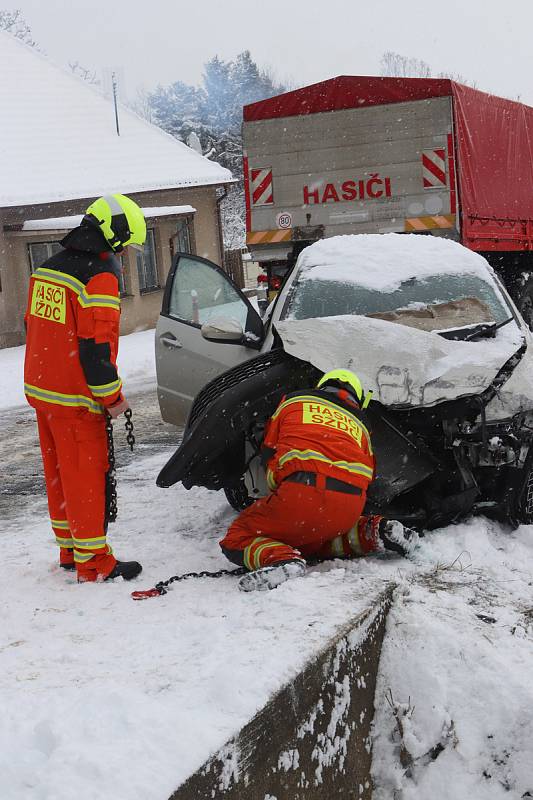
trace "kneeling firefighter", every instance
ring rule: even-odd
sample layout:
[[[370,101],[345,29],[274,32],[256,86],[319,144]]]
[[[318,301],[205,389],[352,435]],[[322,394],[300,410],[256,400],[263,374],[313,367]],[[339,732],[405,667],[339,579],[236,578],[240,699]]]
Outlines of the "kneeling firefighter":
[[[289,578],[304,575],[307,557],[329,558],[359,556],[389,550],[402,555],[408,555],[417,544],[417,534],[397,521],[362,514],[365,505],[367,488],[374,476],[375,465],[370,436],[358,413],[368,405],[370,394],[366,398],[358,376],[346,369],[337,369],[323,375],[315,390],[292,393],[284,397],[267,425],[262,450],[267,467],[267,479],[271,494],[258,500],[240,514],[230,527],[220,546],[229,560],[250,570],[240,579],[239,588],[245,591],[273,588]]]
[[[118,562],[106,540],[106,475],[108,468],[106,413],[115,418],[129,408],[116,367],[119,336],[120,307],[119,278],[122,266],[116,255],[129,245],[142,247],[146,238],[146,224],[141,208],[127,196],[116,194],[97,199],[89,207],[79,226],[70,232],[61,243],[64,249],[49,259],[31,275],[25,320],[27,335],[24,375],[26,399],[36,411],[51,522],[60,551],[60,567],[77,571],[78,581],[106,580],[121,576],[126,579],[134,578],[142,569],[138,562]]]

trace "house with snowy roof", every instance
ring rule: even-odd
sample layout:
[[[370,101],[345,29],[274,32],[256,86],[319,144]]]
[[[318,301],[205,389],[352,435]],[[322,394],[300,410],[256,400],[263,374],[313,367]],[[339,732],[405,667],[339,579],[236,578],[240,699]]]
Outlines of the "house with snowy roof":
[[[30,272],[60,248],[60,239],[78,223],[88,205],[95,197],[118,192],[132,197],[144,210],[149,230],[144,252],[124,255],[122,326],[122,333],[154,325],[161,305],[163,286],[175,251],[189,251],[222,264],[223,250],[219,203],[228,185],[233,182],[231,173],[122,106],[118,109],[118,127],[113,102],[87,83],[50,62],[46,57],[0,30],[0,270],[0,347],[13,346],[24,342],[23,318]]]

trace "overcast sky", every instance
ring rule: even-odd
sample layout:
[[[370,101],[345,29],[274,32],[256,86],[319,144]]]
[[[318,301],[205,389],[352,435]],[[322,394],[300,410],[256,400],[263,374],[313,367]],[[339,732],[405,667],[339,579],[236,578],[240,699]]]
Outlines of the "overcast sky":
[[[390,50],[428,62],[436,71],[453,71],[476,83],[481,89],[533,104],[533,0],[445,0],[430,3],[425,0],[197,0],[10,0],[0,0],[0,8],[19,7],[33,30],[34,37],[52,59],[63,64],[75,59],[91,69],[122,68],[128,93],[132,98],[139,86],[149,89],[178,80],[194,84],[200,83],[203,63],[216,54],[227,61],[246,48],[261,66],[272,66],[278,78],[289,79],[298,86],[342,74],[379,75],[381,53]]]

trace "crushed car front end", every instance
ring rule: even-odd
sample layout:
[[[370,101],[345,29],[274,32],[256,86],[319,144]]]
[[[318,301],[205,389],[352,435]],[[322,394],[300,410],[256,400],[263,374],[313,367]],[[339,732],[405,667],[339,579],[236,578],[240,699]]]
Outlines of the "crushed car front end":
[[[355,370],[366,388],[374,390],[374,398],[363,418],[370,429],[377,462],[377,477],[369,487],[366,509],[420,528],[436,528],[478,511],[516,524],[533,522],[533,362],[531,334],[483,258],[454,243],[425,238],[377,236],[343,237],[320,242],[302,252],[293,278],[281,294],[273,324],[276,332],[276,348],[224,373],[205,387],[195,399],[182,446],[159,475],[159,486],[182,480],[185,486],[202,485],[214,489],[224,488],[234,508],[243,507],[266,490],[259,452],[264,426],[284,393],[316,384],[318,377],[335,366]]]

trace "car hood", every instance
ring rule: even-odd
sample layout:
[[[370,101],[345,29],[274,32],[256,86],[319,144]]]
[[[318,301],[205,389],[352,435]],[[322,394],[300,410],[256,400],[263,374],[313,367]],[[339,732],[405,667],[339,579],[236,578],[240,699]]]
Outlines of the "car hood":
[[[433,332],[428,332],[382,320],[359,316],[337,316],[333,317],[279,321],[275,326],[282,340],[285,351],[294,356],[309,362],[324,372],[337,368],[348,368],[357,373],[365,387],[374,391],[374,399],[389,407],[430,407],[442,402],[480,393],[487,389],[503,366],[524,343],[524,335],[514,321],[497,330],[496,337],[467,342],[448,340]]]

